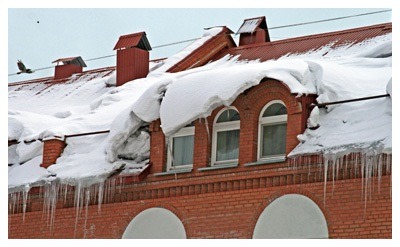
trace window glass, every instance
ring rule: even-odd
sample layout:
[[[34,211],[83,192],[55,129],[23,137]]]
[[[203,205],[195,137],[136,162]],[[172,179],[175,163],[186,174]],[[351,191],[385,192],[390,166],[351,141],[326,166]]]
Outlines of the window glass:
[[[272,116],[283,115],[287,114],[287,110],[285,106],[279,103],[275,103],[271,105],[264,111],[264,113],[262,117],[267,117]]]
[[[216,165],[229,162],[235,162],[238,160],[239,152],[240,118],[239,112],[234,109],[231,108],[227,109],[223,109],[219,114],[213,127],[212,154],[212,164]]]
[[[226,110],[218,117],[217,122],[218,123],[233,121],[235,121],[240,120],[240,116],[238,112],[236,110],[230,109],[228,110]]]
[[[285,123],[283,124],[266,125],[262,127],[262,157],[284,154],[285,154],[286,150],[286,130],[287,124]]]
[[[239,131],[238,129],[236,130],[223,131],[217,132],[217,147],[216,161],[232,160],[237,159],[238,159],[239,147]]]
[[[261,113],[260,117],[259,128],[259,141],[258,158],[261,159],[278,158],[286,156],[286,145],[287,123],[287,109],[284,104],[278,101],[274,101],[276,102],[271,102],[264,107],[265,110]]]
[[[174,137],[173,140],[173,166],[178,167],[178,166],[187,165],[193,164],[193,160],[194,140],[194,135],[189,135],[187,136]]]

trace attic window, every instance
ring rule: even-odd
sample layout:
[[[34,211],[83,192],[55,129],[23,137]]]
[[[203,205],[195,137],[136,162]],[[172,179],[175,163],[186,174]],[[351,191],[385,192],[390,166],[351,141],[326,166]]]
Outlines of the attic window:
[[[240,116],[238,111],[234,107],[230,107],[219,112],[219,113],[216,117],[213,128],[212,149],[212,165],[232,164],[238,162],[239,148],[240,122]]]
[[[186,126],[172,136],[169,140],[168,146],[167,167],[167,171],[181,169],[192,168],[193,164],[194,144],[194,134],[195,128],[193,123]]]
[[[281,100],[274,100],[265,105],[261,112],[259,120],[258,155],[259,160],[265,160],[280,159],[285,157],[286,147],[287,114],[287,109]]]

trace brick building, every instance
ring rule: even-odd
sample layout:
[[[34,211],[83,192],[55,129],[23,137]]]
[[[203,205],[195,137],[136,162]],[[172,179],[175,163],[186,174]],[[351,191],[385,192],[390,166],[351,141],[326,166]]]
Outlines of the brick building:
[[[143,155],[141,166],[129,167],[135,172],[126,172],[130,161],[140,159],[118,152],[119,166],[94,182],[75,184],[62,178],[57,169],[72,169],[66,161],[76,154],[67,148],[77,145],[93,145],[97,140],[113,133],[111,122],[100,125],[86,127],[89,131],[61,133],[54,131],[29,138],[13,139],[9,132],[9,152],[19,145],[36,145],[42,149],[40,164],[43,170],[49,169],[52,174],[33,182],[27,191],[22,183],[9,188],[9,238],[392,238],[391,152],[377,144],[359,149],[344,145],[345,150],[333,158],[321,152],[303,152],[298,148],[302,143],[300,136],[320,127],[309,122],[312,109],[320,107],[322,112],[331,102],[316,102],[320,92],[300,95],[289,82],[278,79],[272,75],[261,78],[254,84],[241,91],[227,104],[213,105],[207,116],[198,116],[175,131],[169,131],[161,116],[150,121],[143,119],[135,133],[130,133],[130,137],[147,139],[147,155]],[[271,41],[265,17],[245,19],[237,33],[241,35],[238,47],[231,36],[232,32],[228,27],[220,27],[206,40],[171,65],[165,60],[149,61],[150,44],[144,32],[121,36],[114,48],[117,52],[117,66],[81,72],[84,63],[80,57],[58,59],[65,64],[56,66],[55,77],[9,84],[9,97],[19,97],[17,91],[28,91],[37,98],[58,90],[73,98],[75,90],[103,83],[98,96],[112,89],[134,87],[134,83],[146,83],[146,74],[156,72],[183,73],[193,71],[202,75],[202,68],[227,57],[237,56],[238,61],[273,61],[293,53],[298,58],[310,55],[314,58],[341,57],[337,51],[370,44],[372,39],[386,37],[391,34],[391,23],[277,41]],[[377,90],[375,99],[353,97],[346,100],[391,102],[390,96]],[[107,106],[105,99],[90,104],[93,112],[101,105]],[[165,95],[160,104],[167,104],[167,94],[173,91],[170,87],[159,94]],[[55,114],[65,120],[73,113],[64,111]],[[114,74],[116,83],[106,84]],[[381,59],[389,59],[391,55],[381,55]],[[370,131],[381,131],[372,125]],[[114,138],[98,140],[113,142]],[[18,174],[9,172],[9,178]],[[82,120],[79,125],[90,123]],[[345,105],[351,102],[338,102]],[[27,159],[26,164],[35,158]],[[126,136],[123,142],[129,142]]]

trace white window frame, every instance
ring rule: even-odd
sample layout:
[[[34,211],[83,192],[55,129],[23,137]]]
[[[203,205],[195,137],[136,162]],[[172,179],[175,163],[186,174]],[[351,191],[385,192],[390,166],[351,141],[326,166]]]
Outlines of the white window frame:
[[[214,120],[213,126],[211,154],[211,166],[214,166],[226,164],[233,164],[238,162],[238,159],[234,159],[221,161],[216,161],[217,147],[217,136],[218,132],[228,131],[235,130],[240,130],[240,120],[233,121],[221,123],[217,123],[218,118],[219,118],[222,113],[228,110],[234,110],[238,112],[240,117],[240,112],[234,107],[231,106],[223,109],[217,114]],[[240,149],[240,145],[239,143],[239,147]]]
[[[182,137],[186,136],[195,135],[195,126],[191,126],[189,127],[185,127],[181,129],[170,137],[169,136],[168,142],[167,161],[167,171],[175,170],[188,169],[192,168],[194,163],[185,165],[177,166],[173,166],[172,162],[173,158],[173,146],[174,138],[178,137]]]
[[[262,137],[263,127],[266,126],[271,125],[275,125],[285,123],[287,124],[287,114],[283,115],[274,116],[268,117],[262,117],[266,109],[273,104],[277,103],[281,104],[287,108],[283,101],[279,100],[272,100],[265,105],[261,111],[259,115],[258,132],[258,149],[257,153],[258,161],[268,161],[281,160],[286,158],[286,151],[285,154],[272,155],[264,157],[262,157],[262,147],[263,135]],[[286,141],[286,136],[285,138],[285,143]]]

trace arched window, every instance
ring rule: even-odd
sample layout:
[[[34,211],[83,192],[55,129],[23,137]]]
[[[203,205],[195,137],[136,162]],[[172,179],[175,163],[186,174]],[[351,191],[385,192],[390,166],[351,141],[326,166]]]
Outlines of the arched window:
[[[173,135],[169,139],[168,147],[167,164],[167,170],[184,169],[189,169],[193,167],[194,142],[194,135],[195,129],[193,121],[192,123],[186,126]]]
[[[287,118],[287,110],[283,102],[279,100],[274,100],[265,105],[261,112],[259,119],[259,123],[258,160],[280,160],[285,158],[286,152],[286,140]]]
[[[212,150],[212,165],[238,163],[239,149],[240,118],[239,113],[234,107],[229,107],[228,109],[224,109],[219,112],[216,117],[213,127]]]

